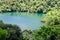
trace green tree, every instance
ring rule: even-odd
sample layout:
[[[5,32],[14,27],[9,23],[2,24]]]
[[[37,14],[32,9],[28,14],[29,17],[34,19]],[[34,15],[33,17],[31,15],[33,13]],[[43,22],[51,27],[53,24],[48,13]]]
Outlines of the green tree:
[[[8,24],[4,24],[1,20],[0,22],[0,28],[1,28],[8,31],[8,38],[5,39],[8,40],[23,40],[23,37],[21,29],[16,25]],[[3,32],[4,33],[7,31]]]
[[[6,40],[8,37],[8,31],[4,29],[1,29],[0,27],[0,40]]]
[[[55,9],[51,11],[50,11],[46,14],[44,19],[48,25],[59,25],[60,23],[60,10]]]
[[[47,13],[47,12],[52,10],[52,8],[59,9],[60,9],[60,0],[8,0],[10,1],[6,0],[0,0],[0,12],[15,11],[16,13],[16,11],[23,12],[33,12],[37,13],[35,12],[40,13]]]
[[[24,40],[31,40],[29,39],[33,40],[32,35],[32,31],[30,30],[24,30],[23,32],[23,36]]]
[[[35,36],[36,40],[57,40],[58,36],[59,34],[60,36],[60,26],[56,25],[58,26],[43,26],[38,30],[35,31]]]

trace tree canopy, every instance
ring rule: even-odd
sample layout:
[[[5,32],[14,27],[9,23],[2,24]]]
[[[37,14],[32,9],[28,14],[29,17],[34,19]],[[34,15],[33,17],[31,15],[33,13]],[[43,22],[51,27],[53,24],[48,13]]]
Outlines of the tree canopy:
[[[35,12],[40,13],[45,13],[53,9],[53,8],[58,9],[60,9],[60,0],[0,0],[0,12],[13,11],[26,12],[33,12],[37,13]]]
[[[44,19],[48,25],[59,25],[60,23],[60,10],[55,9],[51,11],[50,11],[46,14]]]
[[[23,36],[21,30],[17,25],[7,24],[6,24],[1,21],[0,22],[0,29],[1,27],[0,32],[0,38],[6,40],[4,39],[8,34],[8,38],[5,39],[7,40],[23,40]]]

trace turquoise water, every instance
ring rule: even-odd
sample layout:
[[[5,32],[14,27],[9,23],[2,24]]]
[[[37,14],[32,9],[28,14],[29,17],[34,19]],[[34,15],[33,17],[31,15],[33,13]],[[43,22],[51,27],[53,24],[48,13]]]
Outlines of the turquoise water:
[[[9,12],[5,13],[0,13],[0,21],[1,19],[4,23],[9,24],[14,24],[18,25],[21,29],[22,30],[28,29],[29,30],[34,30],[39,29],[42,24],[40,21],[42,20],[43,16],[42,14],[37,14],[31,13],[33,14],[29,13],[19,12]]]

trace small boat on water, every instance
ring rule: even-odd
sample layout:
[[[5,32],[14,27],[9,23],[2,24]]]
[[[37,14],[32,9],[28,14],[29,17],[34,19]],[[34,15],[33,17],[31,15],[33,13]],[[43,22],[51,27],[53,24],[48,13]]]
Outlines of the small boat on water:
[[[45,21],[43,20],[39,22],[45,23]]]

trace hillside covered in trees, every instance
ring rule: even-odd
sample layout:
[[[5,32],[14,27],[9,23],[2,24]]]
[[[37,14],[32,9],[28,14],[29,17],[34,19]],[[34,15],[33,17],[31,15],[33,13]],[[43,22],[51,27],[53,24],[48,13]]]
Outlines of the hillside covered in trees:
[[[60,40],[60,0],[0,0],[0,12],[4,12],[6,14],[5,12],[7,12],[7,14],[9,14],[10,13],[12,15],[8,16],[8,15],[4,15],[4,14],[2,14],[3,15],[2,18],[1,18],[1,15],[0,18],[1,18],[0,20],[0,40]],[[18,23],[20,25],[20,21],[22,23],[21,25],[22,25],[22,28],[26,28],[25,26],[27,25],[28,26],[28,24],[27,21],[30,23],[32,23],[32,25],[35,25],[35,22],[34,23],[32,21],[35,21],[36,19],[37,18],[38,20],[39,20],[40,23],[39,23],[39,25],[44,24],[44,25],[40,26],[40,28],[35,30],[28,30],[26,29],[26,30],[21,31],[20,27],[16,25],[13,25],[13,24],[6,24],[3,21],[7,21],[8,22],[7,20],[9,20],[9,22],[12,22],[13,23],[14,22],[15,23],[15,22]],[[25,12],[27,13],[27,12],[30,12],[30,13],[43,13],[43,15],[45,17],[39,16],[39,14],[35,14],[39,16],[39,18],[43,17],[42,18],[40,22],[40,19],[38,19],[38,17],[36,17],[34,16],[34,14],[32,16],[29,14],[29,17],[28,16],[25,16],[25,14],[24,14]],[[35,17],[34,20],[31,21],[28,21],[28,19],[27,18],[29,18],[31,16],[32,18],[31,19],[33,19],[33,17],[32,16],[34,16]],[[11,13],[11,12],[14,12],[15,13],[15,12],[19,12],[15,14],[16,16],[13,15],[13,13]],[[31,29],[33,27],[35,28],[35,27],[30,25],[29,26],[31,26]],[[20,16],[21,14],[24,14],[24,16]],[[23,12],[23,13],[19,14],[18,13]],[[18,14],[19,16],[17,17],[17,14]],[[18,20],[14,19],[17,18]],[[38,24],[37,20],[36,23]],[[25,17],[27,17],[26,20]],[[2,22],[1,19],[3,20]],[[44,14],[45,12],[46,14]],[[11,20],[10,18],[12,18]],[[21,19],[19,19],[20,17]],[[21,19],[23,20],[21,21]],[[36,28],[37,28],[37,25]],[[8,13],[8,12],[10,12]],[[1,13],[0,14],[1,14]],[[5,18],[6,17],[6,18]],[[22,18],[21,17],[22,17]],[[23,18],[23,19],[22,18]],[[4,19],[4,20],[3,20]],[[29,19],[30,20],[30,19]],[[15,21],[16,20],[16,21]],[[13,22],[12,21],[13,21]],[[23,23],[22,22],[23,22]],[[26,23],[27,23],[27,24]],[[40,24],[41,23],[41,24]],[[23,24],[23,25],[22,25]],[[29,28],[29,27],[28,28]]]
[[[39,13],[46,13],[51,10],[56,9],[60,10],[58,9],[60,9],[60,0],[0,0],[0,12],[8,12],[6,11],[10,12],[14,12],[12,11],[19,12],[26,12]]]

